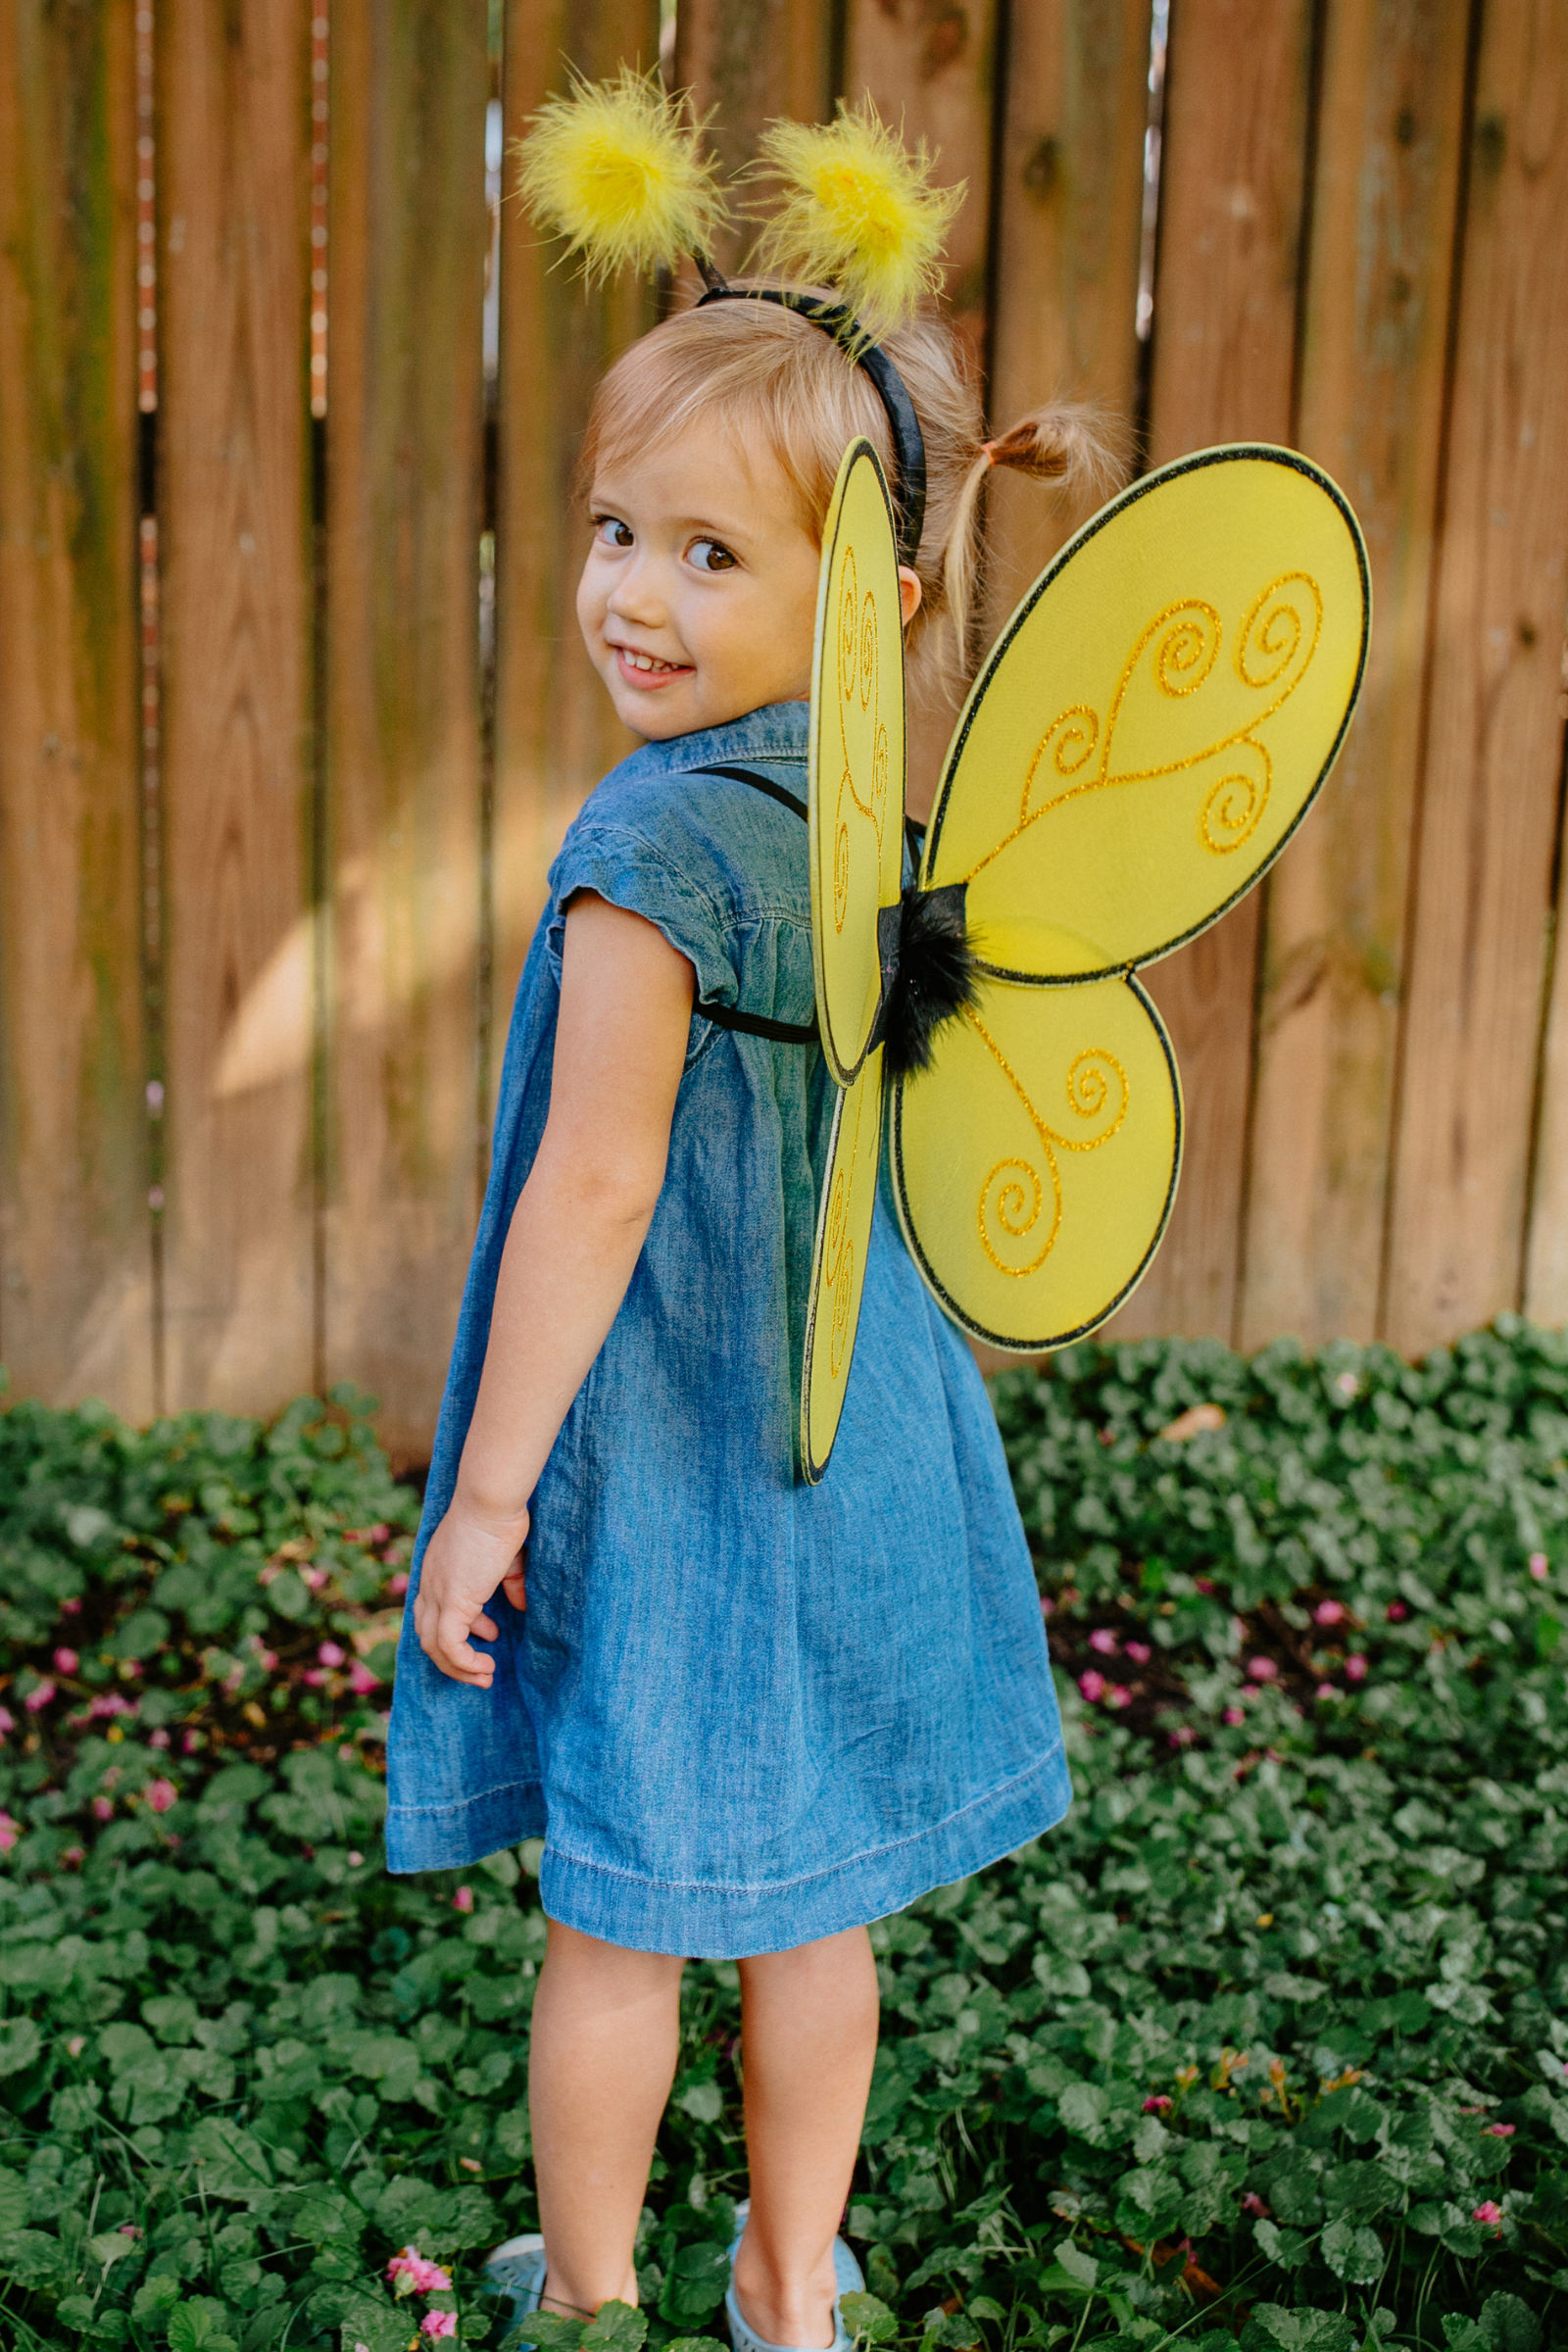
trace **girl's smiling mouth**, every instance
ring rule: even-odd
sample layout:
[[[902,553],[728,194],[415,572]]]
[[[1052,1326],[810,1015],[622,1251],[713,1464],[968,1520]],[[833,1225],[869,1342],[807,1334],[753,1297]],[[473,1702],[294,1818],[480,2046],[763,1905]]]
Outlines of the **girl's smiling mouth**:
[[[609,641],[615,656],[618,671],[626,683],[642,690],[663,686],[675,679],[692,675],[695,665],[687,663],[673,663],[614,641]]]

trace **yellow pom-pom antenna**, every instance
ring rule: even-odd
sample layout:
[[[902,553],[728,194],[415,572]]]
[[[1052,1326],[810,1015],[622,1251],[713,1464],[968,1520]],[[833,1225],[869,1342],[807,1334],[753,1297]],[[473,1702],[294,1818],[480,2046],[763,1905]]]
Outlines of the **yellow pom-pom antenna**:
[[[546,100],[514,149],[518,161],[517,193],[538,225],[567,238],[590,282],[610,277],[628,265],[646,275],[662,266],[672,269],[686,253],[705,253],[727,218],[723,197],[714,180],[715,165],[701,153],[701,127],[679,100],[665,95],[656,77],[623,65],[615,80],[595,85],[577,78],[570,93]]]
[[[867,324],[881,331],[906,318],[940,283],[939,260],[947,229],[963,199],[963,185],[946,189],[931,185],[933,163],[922,141],[912,155],[878,118],[868,98],[824,127],[778,121],[763,133],[759,172],[783,184],[783,207],[764,224],[753,265],[766,273],[835,286]]]

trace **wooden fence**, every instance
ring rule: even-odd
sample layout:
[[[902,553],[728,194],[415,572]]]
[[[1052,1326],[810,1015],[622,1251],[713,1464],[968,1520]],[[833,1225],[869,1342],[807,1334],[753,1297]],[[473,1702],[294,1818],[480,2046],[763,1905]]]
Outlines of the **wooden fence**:
[[[1568,1318],[1568,956],[1553,959],[1561,831],[1568,471],[1568,0],[1169,0],[1165,84],[1151,110],[1164,1],[1080,0],[0,0],[0,1348],[18,1394],[254,1411],[341,1379],[374,1390],[401,1456],[427,1446],[478,1200],[505,1016],[555,843],[619,743],[573,627],[573,448],[596,373],[654,315],[635,288],[587,299],[498,196],[500,147],[564,72],[663,55],[742,161],[768,115],[817,116],[865,89],[968,183],[949,281],[1001,419],[1051,390],[1092,394],[1142,423],[1149,462],[1239,435],[1296,443],[1329,466],[1357,504],[1373,554],[1378,620],[1362,711],[1324,802],[1264,891],[1152,979],[1176,1035],[1190,1100],[1190,1155],[1172,1234],[1120,1330],[1386,1337],[1417,1351],[1506,1307]],[[1004,481],[994,504],[997,617],[1061,532],[1028,484]]]

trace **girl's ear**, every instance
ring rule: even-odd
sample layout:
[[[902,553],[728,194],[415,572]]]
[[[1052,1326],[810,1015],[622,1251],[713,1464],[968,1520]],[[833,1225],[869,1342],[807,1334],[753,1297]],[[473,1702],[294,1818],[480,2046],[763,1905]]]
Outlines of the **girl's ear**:
[[[908,566],[900,565],[899,570],[902,626],[907,628],[922,601],[922,584],[916,572]]]

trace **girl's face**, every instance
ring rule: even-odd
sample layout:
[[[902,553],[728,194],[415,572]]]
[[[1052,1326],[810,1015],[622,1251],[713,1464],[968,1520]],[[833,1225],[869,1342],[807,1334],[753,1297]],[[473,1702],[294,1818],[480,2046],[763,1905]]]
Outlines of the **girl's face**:
[[[800,521],[797,502],[775,458],[763,446],[746,450],[713,422],[700,422],[635,458],[600,466],[592,486],[590,510],[594,537],[578,589],[577,613],[587,649],[624,724],[645,739],[662,740],[725,723],[771,703],[809,697],[819,551]]]

